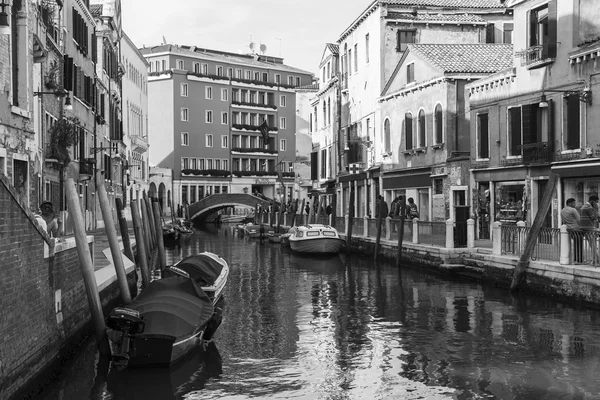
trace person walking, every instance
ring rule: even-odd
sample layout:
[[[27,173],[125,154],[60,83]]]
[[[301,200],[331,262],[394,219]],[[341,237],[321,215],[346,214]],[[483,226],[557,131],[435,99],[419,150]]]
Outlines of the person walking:
[[[560,214],[562,222],[566,226],[573,243],[573,259],[575,263],[581,263],[583,259],[583,245],[581,228],[580,223],[580,216],[575,206],[576,201],[573,197],[566,200],[566,206],[561,210]]]

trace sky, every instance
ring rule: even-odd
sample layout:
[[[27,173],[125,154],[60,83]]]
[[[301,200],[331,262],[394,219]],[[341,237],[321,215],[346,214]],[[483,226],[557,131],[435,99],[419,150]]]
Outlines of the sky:
[[[169,44],[189,45],[231,52],[249,52],[249,42],[255,42],[257,50],[261,43],[267,46],[266,54],[283,57],[285,64],[311,72],[316,73],[326,42],[335,42],[340,35],[373,0],[171,0],[167,1],[149,0],[122,0],[123,28],[127,34],[138,47],[160,45],[164,37]]]

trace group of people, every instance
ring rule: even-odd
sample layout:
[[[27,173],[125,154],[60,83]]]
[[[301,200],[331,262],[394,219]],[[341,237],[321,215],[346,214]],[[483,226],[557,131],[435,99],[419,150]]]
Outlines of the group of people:
[[[562,223],[566,226],[571,238],[573,242],[573,259],[575,263],[581,263],[584,261],[583,256],[583,240],[584,236],[583,232],[598,229],[598,224],[600,220],[599,199],[598,195],[591,195],[586,203],[578,211],[576,207],[576,201],[573,197],[566,200],[566,205],[560,212]],[[600,261],[600,256],[597,250],[596,236],[592,236],[588,238],[592,252],[596,262]]]
[[[419,213],[418,208],[411,196],[408,199],[406,204],[403,196],[402,195],[395,197],[389,208],[382,195],[377,195],[375,218],[379,218],[380,211],[380,207],[383,207],[382,217],[389,217],[393,219],[397,219],[403,216],[407,219],[412,220],[419,217]]]

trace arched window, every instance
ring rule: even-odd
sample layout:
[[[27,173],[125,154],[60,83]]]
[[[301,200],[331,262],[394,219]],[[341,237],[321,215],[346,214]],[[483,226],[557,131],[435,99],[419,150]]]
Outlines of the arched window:
[[[418,147],[426,147],[426,125],[425,114],[424,110],[420,110],[418,116],[418,139],[419,137],[418,143]]]
[[[322,125],[324,128],[327,124],[327,110],[326,101],[323,101],[323,109],[322,107],[323,115],[323,121]]]
[[[386,119],[384,123],[384,152],[386,153],[390,153],[391,151],[391,141],[390,124],[390,120]]]
[[[437,104],[434,111],[434,132],[435,144],[439,144],[443,143],[443,123],[442,106],[439,104]]]
[[[327,119],[329,126],[331,123],[331,104],[330,99],[328,99],[327,104]]]
[[[410,150],[413,149],[413,127],[412,114],[409,112],[405,114],[405,142],[406,150]]]
[[[313,114],[314,116],[314,123],[313,128],[314,128],[313,132],[316,132],[318,129],[318,117],[317,108],[315,105]]]

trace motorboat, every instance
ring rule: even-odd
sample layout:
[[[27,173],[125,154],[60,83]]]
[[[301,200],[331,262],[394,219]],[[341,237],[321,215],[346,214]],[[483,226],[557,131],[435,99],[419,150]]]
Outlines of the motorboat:
[[[281,241],[281,234],[273,232],[269,232],[267,235],[267,238],[269,242],[274,243],[280,243]]]
[[[346,242],[340,237],[336,229],[328,225],[318,224],[312,224],[310,225],[299,225],[290,235],[288,239],[291,249],[295,252],[316,254],[323,253],[339,253]]]
[[[132,302],[124,307],[115,308],[109,315],[106,321],[113,359],[118,365],[135,367],[140,366],[171,365],[202,344],[212,339],[222,320],[224,304],[223,290],[228,279],[229,269],[227,262],[214,253],[204,252],[184,259],[175,265],[164,269],[160,279],[153,280]]]
[[[244,226],[244,236],[249,238],[253,238],[266,237],[270,233],[274,233],[274,229],[267,225],[262,224],[258,225],[253,223],[249,223]]]
[[[235,223],[235,224],[244,222],[248,222],[253,219],[253,215],[221,215],[220,220],[221,223]]]
[[[162,227],[163,235],[163,243],[171,243],[176,242],[179,238],[181,234],[181,232],[177,227],[176,225],[172,224],[167,224]]]

